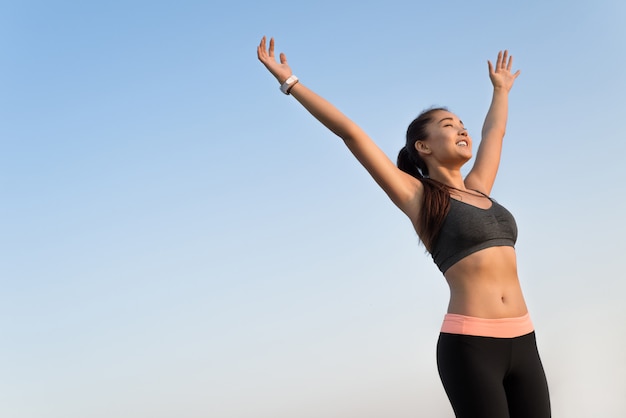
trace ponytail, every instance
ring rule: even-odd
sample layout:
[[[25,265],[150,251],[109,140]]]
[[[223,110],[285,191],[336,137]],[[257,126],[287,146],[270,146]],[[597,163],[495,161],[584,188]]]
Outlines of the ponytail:
[[[450,200],[449,189],[443,184],[429,178],[428,167],[415,148],[415,144],[418,140],[427,138],[426,126],[431,122],[433,113],[437,111],[447,111],[447,108],[431,108],[421,113],[408,127],[406,137],[406,145],[399,151],[397,162],[398,168],[420,180],[424,187],[424,196],[416,227],[420,239],[428,251],[432,253],[432,249],[438,237],[439,232],[449,210]]]
[[[420,180],[424,178],[420,170],[411,157],[411,156],[405,145],[400,151],[398,155],[397,163],[398,168],[416,178]]]

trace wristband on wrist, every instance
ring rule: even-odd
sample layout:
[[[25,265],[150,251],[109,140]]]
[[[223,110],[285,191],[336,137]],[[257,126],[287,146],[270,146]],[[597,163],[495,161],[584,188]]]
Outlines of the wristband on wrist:
[[[284,83],[282,83],[280,87],[280,91],[287,95],[291,94],[290,93],[291,87],[292,89],[295,84],[297,84],[299,80],[296,76],[292,74],[291,76],[286,79]]]

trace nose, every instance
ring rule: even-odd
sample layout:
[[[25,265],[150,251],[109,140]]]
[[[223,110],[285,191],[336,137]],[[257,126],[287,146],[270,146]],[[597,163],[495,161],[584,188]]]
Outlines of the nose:
[[[463,128],[460,132],[460,135],[464,136],[468,136],[468,132],[467,129]]]

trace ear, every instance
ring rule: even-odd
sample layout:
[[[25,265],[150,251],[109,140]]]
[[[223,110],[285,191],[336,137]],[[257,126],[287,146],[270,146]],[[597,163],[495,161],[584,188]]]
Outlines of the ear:
[[[416,141],[415,144],[415,149],[419,152],[417,153],[429,155],[432,152],[428,145],[425,142],[421,141]]]

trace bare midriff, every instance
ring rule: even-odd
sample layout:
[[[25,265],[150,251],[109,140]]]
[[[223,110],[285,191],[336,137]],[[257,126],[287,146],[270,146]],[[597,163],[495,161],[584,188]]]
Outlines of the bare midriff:
[[[448,269],[445,274],[450,290],[450,300],[448,308],[449,313],[488,319],[522,317],[528,312],[518,278],[516,256],[514,247],[491,247],[477,252],[461,260]]]

